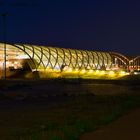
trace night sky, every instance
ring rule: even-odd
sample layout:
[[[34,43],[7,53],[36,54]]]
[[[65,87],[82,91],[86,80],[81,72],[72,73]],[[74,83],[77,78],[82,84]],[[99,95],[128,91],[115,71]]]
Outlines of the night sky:
[[[140,55],[140,1],[130,0],[92,0],[0,0],[0,13],[8,13],[7,18],[7,41],[11,43],[18,43],[53,46],[65,48],[81,49],[101,51],[115,51],[127,55]],[[0,42],[4,41],[3,40],[3,19],[1,15],[0,22]]]

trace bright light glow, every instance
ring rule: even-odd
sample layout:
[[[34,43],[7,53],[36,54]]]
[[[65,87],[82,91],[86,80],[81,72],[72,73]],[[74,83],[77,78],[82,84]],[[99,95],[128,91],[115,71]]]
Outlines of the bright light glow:
[[[96,70],[95,73],[98,74],[99,74],[99,70]]]
[[[72,68],[68,68],[67,71],[68,72],[72,72]]]
[[[130,75],[130,73],[128,72],[125,73],[126,75]]]
[[[46,69],[47,72],[52,72],[53,71],[52,68],[48,67]]]
[[[109,76],[113,76],[111,77],[115,76],[115,72],[113,71],[109,71],[108,75],[109,73]]]
[[[82,68],[81,73],[85,73],[86,71],[87,70],[83,69]]]
[[[120,70],[119,75],[123,76],[127,74],[126,73],[125,71],[121,71]]]
[[[73,71],[75,72],[79,72],[79,69],[77,68]]]
[[[136,75],[140,74],[140,72],[134,72],[134,75]]]
[[[100,71],[100,74],[103,75],[105,74],[105,71]]]
[[[89,73],[93,73],[93,69],[92,71],[90,68]]]
[[[18,59],[25,59],[30,57],[27,55],[19,55],[15,57]]]
[[[18,64],[17,60],[16,62],[15,60],[14,64]]]
[[[69,67],[64,67],[63,69],[65,72],[68,68]]]

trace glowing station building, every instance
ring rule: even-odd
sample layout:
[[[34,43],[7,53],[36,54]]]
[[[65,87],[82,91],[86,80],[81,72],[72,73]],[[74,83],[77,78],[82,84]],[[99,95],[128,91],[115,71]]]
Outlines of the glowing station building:
[[[1,76],[2,74],[4,69],[5,59],[6,61],[6,71],[10,71],[17,70],[27,70],[27,69],[31,72],[37,71],[40,72],[57,72],[61,73],[64,72],[81,71],[85,72],[86,71],[96,70],[109,71],[126,70],[128,71],[140,68],[140,58],[139,56],[134,58],[130,60],[126,57],[118,53],[112,52],[102,52],[94,51],[78,50],[70,49],[58,48],[54,47],[42,46],[14,44],[6,44],[6,59],[3,58],[5,58],[4,49],[4,44],[0,42],[0,64]]]

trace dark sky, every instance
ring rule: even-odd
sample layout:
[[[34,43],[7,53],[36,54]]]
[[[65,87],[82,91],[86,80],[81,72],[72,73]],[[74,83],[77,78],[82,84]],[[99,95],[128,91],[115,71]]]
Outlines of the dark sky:
[[[58,47],[69,48],[82,49],[102,51],[116,51],[123,54],[128,55],[140,55],[140,1],[130,0],[92,0],[0,0],[0,14],[7,12],[8,13],[7,20],[7,41],[14,43],[24,43],[40,45],[49,45]],[[1,15],[0,22],[0,41],[3,41],[3,19]]]

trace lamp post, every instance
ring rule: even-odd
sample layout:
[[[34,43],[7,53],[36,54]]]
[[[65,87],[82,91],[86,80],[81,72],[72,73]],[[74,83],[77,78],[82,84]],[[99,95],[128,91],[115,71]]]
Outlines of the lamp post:
[[[6,29],[7,25],[6,27],[6,21],[7,13],[3,13],[2,15],[3,19],[3,32],[4,46],[4,56],[3,69],[3,79],[7,80],[6,79],[6,38],[7,40],[6,36],[7,34],[6,33]]]

